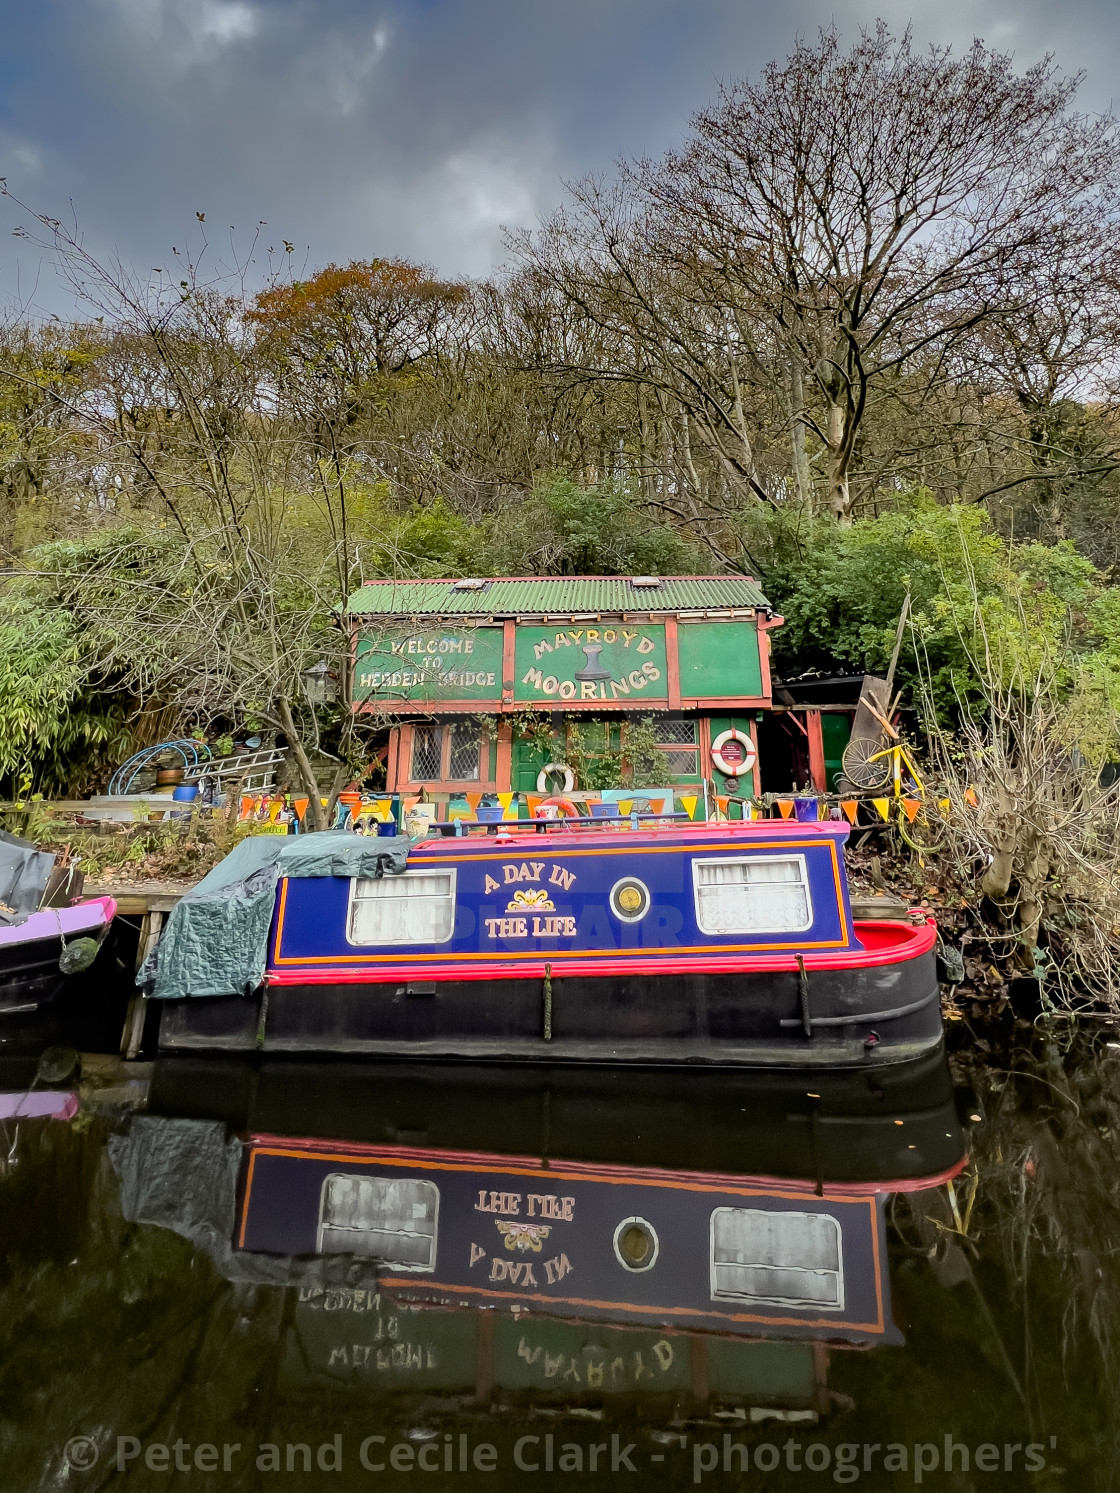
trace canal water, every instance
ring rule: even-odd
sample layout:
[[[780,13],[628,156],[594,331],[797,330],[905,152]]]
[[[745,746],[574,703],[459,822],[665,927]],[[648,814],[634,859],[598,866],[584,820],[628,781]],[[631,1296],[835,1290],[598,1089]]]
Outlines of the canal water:
[[[631,1488],[1115,1488],[1120,1482],[1117,1406],[1120,1328],[1120,1050],[1109,1042],[1046,1038],[968,1074],[944,1056],[858,1075],[685,1073],[181,1060],[116,1071],[87,1059],[84,1077],[7,1060],[0,1074],[8,1115],[0,1124],[0,1491],[197,1488],[201,1490]]]

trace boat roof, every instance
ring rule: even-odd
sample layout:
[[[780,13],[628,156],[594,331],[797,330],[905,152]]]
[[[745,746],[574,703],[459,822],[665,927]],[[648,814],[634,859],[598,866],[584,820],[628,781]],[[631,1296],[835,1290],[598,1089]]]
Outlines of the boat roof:
[[[754,845],[771,849],[776,842],[843,841],[849,836],[850,826],[844,821],[821,821],[813,823],[780,820],[704,822],[681,825],[652,825],[632,830],[626,820],[566,827],[564,820],[522,820],[472,827],[474,834],[432,836],[411,846],[410,859],[424,852],[447,848],[448,844],[481,852],[508,851],[526,854],[546,849],[553,852],[578,849],[592,842],[602,848],[605,838],[621,854],[652,845],[662,847],[678,845],[683,852],[694,847],[710,848],[722,846],[748,850]],[[482,828],[498,833],[478,833]]]

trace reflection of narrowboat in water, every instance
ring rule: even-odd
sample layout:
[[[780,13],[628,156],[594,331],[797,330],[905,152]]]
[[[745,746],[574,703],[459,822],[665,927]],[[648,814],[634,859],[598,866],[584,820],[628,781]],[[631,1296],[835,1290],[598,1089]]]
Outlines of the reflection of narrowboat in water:
[[[242,1144],[232,1263],[264,1257],[369,1266],[379,1292],[399,1302],[440,1308],[489,1307],[516,1318],[594,1319],[663,1333],[690,1330],[740,1337],[868,1343],[899,1341],[890,1316],[884,1213],[889,1193],[933,1186],[964,1166],[964,1140],[943,1052],[877,1073],[769,1074],[748,1084],[731,1073],[661,1075],[582,1069],[359,1068],[269,1063],[234,1068],[213,1060],[173,1059],[157,1065],[151,1104],[162,1113],[220,1118],[251,1135]],[[313,1112],[317,1137],[300,1136]]]
[[[160,1039],[163,1048],[310,1050],[499,1061],[818,1066],[877,1065],[935,1048],[941,1032],[932,919],[853,919],[843,865],[846,824],[729,823],[646,829],[570,828],[548,821],[415,844],[339,835],[309,837],[263,851],[249,840],[178,905],[160,953],[153,994],[165,998]],[[206,946],[206,919],[235,937],[230,913],[261,854],[268,856],[276,889],[267,949],[256,972],[221,978],[186,962]],[[378,846],[403,845],[398,866],[369,868]],[[309,872],[314,840],[337,848]]]

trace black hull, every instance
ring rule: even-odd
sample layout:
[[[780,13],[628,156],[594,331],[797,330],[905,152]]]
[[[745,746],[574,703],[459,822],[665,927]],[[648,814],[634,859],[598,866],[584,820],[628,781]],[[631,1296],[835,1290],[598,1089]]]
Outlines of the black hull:
[[[148,1107],[156,1115],[222,1120],[232,1131],[477,1153],[509,1153],[632,1167],[778,1177],[835,1183],[874,1183],[926,1178],[956,1166],[965,1148],[960,1115],[975,1109],[975,1096],[954,1089],[943,1048],[920,1059],[875,1070],[807,1073],[799,1069],[752,1073],[535,1065],[481,1065],[182,1055],[163,1057],[155,1064]]]
[[[682,1064],[772,1067],[851,1067],[914,1058],[937,1046],[942,1032],[933,952],[900,963],[811,971],[803,987],[796,971],[553,979],[550,989],[540,980],[485,980],[401,984],[344,984],[271,987],[263,997],[201,998],[166,1003],[161,1013],[161,1049],[367,1054],[382,1057],[445,1058],[495,1062]]]

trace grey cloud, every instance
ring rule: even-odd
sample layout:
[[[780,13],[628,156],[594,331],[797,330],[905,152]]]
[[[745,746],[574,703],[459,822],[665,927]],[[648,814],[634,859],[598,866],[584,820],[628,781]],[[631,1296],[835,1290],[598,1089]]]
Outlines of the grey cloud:
[[[501,256],[500,225],[528,223],[561,198],[563,177],[609,167],[617,155],[660,151],[680,135],[691,111],[709,99],[719,79],[749,73],[830,18],[850,33],[882,12],[898,27],[912,14],[918,38],[966,44],[974,32],[1030,61],[1051,47],[1066,68],[1087,68],[1086,102],[1107,107],[1120,27],[1111,10],[1082,0],[1057,12],[1042,0],[929,0],[904,14],[886,0],[799,0],[780,8],[754,0],[326,0],[45,0],[38,6],[0,0],[0,171],[36,208],[59,215],[70,201],[92,247],[144,266],[163,262],[201,209],[220,233],[232,223],[246,239],[261,219],[274,243],[290,238],[313,264],[383,253],[425,258],[449,273],[483,273]],[[38,271],[26,248],[10,240],[0,265],[0,290],[10,295]],[[40,277],[38,303],[59,310],[65,297]]]

